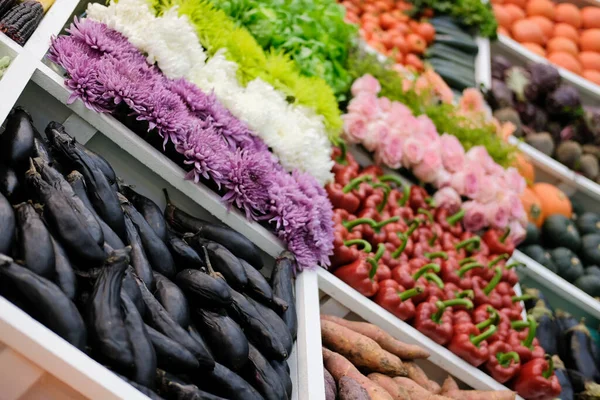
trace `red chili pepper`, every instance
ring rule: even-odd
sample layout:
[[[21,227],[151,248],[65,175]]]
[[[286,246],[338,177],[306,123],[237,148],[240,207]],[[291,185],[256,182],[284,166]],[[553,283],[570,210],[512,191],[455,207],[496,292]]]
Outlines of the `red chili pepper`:
[[[354,158],[351,154],[347,153],[347,149],[345,143],[341,142],[340,143],[339,147],[334,147],[332,153],[332,158],[335,162],[332,171],[336,177],[336,181],[345,185],[347,182],[338,181],[338,174],[344,171],[352,171],[355,175],[360,168],[360,167]]]
[[[342,222],[342,226],[348,230],[349,234],[356,234],[365,239],[369,241],[372,235],[373,230],[372,226],[376,225],[376,222],[371,218],[364,217],[358,218],[354,218],[351,215],[348,220]]]
[[[408,205],[415,211],[420,208],[426,208],[428,205],[425,199],[429,197],[425,189],[419,186],[414,185],[411,186],[408,200]]]
[[[465,211],[462,209],[455,214],[448,216],[449,213],[447,208],[438,208],[435,212],[435,220],[440,226],[444,230],[452,235],[457,237],[462,234],[463,230],[462,228],[462,224],[459,223],[465,215]]]
[[[389,267],[383,262],[382,258],[385,252],[386,246],[382,243],[378,244],[378,249],[373,258],[377,263],[377,267],[376,278],[379,282],[383,280],[391,279],[391,271]]]
[[[496,331],[496,326],[492,325],[484,332],[481,334],[479,326],[471,323],[454,324],[454,334],[447,348],[469,363],[477,367],[487,361],[489,357],[489,349],[486,339],[493,335]]]
[[[444,299],[461,298],[467,298],[472,299],[474,295],[473,290],[463,290],[457,285],[451,282],[444,281]]]
[[[325,188],[328,194],[328,196],[334,208],[346,209],[349,213],[353,213],[357,211],[360,205],[360,200],[352,191],[357,188],[359,184],[370,178],[367,176],[355,178],[344,186],[338,183],[329,183]]]
[[[448,280],[457,284],[463,289],[473,289],[472,279],[474,269],[479,269],[483,268],[483,265],[477,262],[470,262],[461,266],[459,261],[459,268],[446,275],[442,275],[444,281]],[[462,260],[460,262],[467,260],[468,259]]]
[[[453,335],[452,315],[452,311],[449,307],[461,305],[469,309],[472,308],[472,302],[467,299],[453,299],[444,301],[440,301],[433,296],[429,301],[419,304],[416,310],[414,323],[414,327],[440,345],[444,345],[450,341]]]
[[[513,286],[519,282],[519,278],[517,274],[514,269],[514,268],[518,266],[525,267],[526,265],[518,262],[514,262],[510,264],[509,264],[504,267],[503,277],[502,279],[507,282]]]
[[[458,269],[460,268],[459,263],[455,258],[450,258],[443,260],[440,264],[441,269],[439,275],[445,283],[452,283],[458,286],[460,283],[460,278],[457,274]]]
[[[351,215],[347,210],[343,209],[336,208],[333,212],[333,221],[335,225],[341,225],[342,223],[343,222],[348,220],[351,216]]]
[[[420,268],[414,273],[409,269],[408,265],[397,267],[392,270],[392,278],[400,285],[406,288],[414,288],[416,281],[422,277],[427,273],[432,271],[437,273],[440,269],[439,265],[433,263],[429,263]]]
[[[496,267],[494,277],[482,289],[478,279],[473,278],[473,289],[475,294],[474,303],[477,305],[485,304],[489,304],[496,309],[502,308],[502,299],[501,295],[494,290],[500,281],[502,276],[502,271],[500,267]]]
[[[366,297],[370,297],[376,294],[379,288],[379,287],[376,275],[377,269],[377,262],[363,253],[359,258],[351,263],[338,268],[333,274]]]
[[[474,236],[463,240],[455,245],[455,249],[458,251],[463,249],[467,252],[472,253],[479,249],[481,243],[481,239],[477,236]]]
[[[473,322],[471,318],[471,316],[468,311],[463,310],[459,310],[453,313],[453,325],[459,324],[462,323],[471,323]]]
[[[375,165],[372,164],[367,167],[363,168],[359,173],[358,175],[361,176],[368,175],[372,177],[373,178],[384,175],[383,169],[379,166]]]
[[[490,357],[484,367],[493,378],[500,383],[505,383],[517,376],[521,368],[520,358],[518,354],[512,350],[510,345],[502,341],[497,341],[489,344]]]
[[[515,247],[512,241],[508,236],[510,232],[510,229],[508,229],[504,232],[496,229],[490,229],[486,231],[482,237],[482,239],[488,247],[491,254],[505,254],[511,255],[514,251]]]
[[[411,298],[423,292],[423,287],[416,287],[407,290],[392,279],[389,279],[384,281],[380,282],[380,287],[374,300],[378,304],[391,313],[403,321],[410,320],[415,315],[415,306],[412,301]]]
[[[537,326],[536,322],[532,317],[528,316],[527,321],[514,321],[510,324],[512,329],[518,329],[527,328],[522,335],[518,331],[514,330],[509,333],[507,341],[519,355],[522,363],[525,363],[532,359],[539,358],[543,358],[545,353],[544,349],[539,345],[537,339],[535,338]],[[523,338],[526,333],[526,336]]]
[[[401,246],[404,240],[405,234],[402,232],[407,232],[410,228],[404,221],[400,220],[399,221],[388,224],[383,227],[383,232],[385,232],[385,238],[383,243],[392,244],[396,248]],[[396,218],[400,217],[394,216]]]
[[[529,400],[549,400],[559,396],[562,390],[558,379],[554,373],[554,368],[552,358],[547,358],[542,357],[529,361],[522,365],[521,370],[514,384],[514,388],[519,395]]]

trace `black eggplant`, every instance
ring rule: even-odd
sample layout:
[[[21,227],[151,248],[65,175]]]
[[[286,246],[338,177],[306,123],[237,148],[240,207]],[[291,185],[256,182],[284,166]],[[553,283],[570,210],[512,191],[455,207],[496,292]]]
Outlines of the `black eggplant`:
[[[177,274],[175,281],[178,286],[186,293],[195,304],[202,305],[208,305],[217,307],[229,305],[232,300],[230,287],[221,279],[212,276],[206,273],[193,269],[186,269]]]
[[[562,361],[557,355],[552,356],[554,368],[554,372],[559,381],[561,388],[561,394],[556,398],[563,400],[574,400],[574,392],[568,374]]]
[[[148,333],[156,354],[158,366],[173,372],[183,372],[196,370],[199,366],[199,363],[192,353],[180,344],[159,332],[146,324],[146,330]]]
[[[585,390],[577,395],[578,400],[596,400],[600,399],[600,385],[596,383],[592,382],[588,382],[585,387]]]
[[[553,312],[548,309],[543,301],[539,300],[534,308],[530,309],[527,313],[537,322],[536,337],[538,339],[540,346],[544,349],[547,354],[553,355],[558,354],[557,336],[558,332]]]
[[[211,392],[215,393],[231,400],[264,400],[260,393],[241,377],[226,367],[218,363],[216,363],[213,371],[201,378],[201,382],[198,382],[201,388],[205,388]]]
[[[56,283],[66,296],[72,301],[75,299],[76,291],[76,277],[67,255],[61,244],[55,239],[51,237],[55,258],[55,269],[56,275],[54,279]]]
[[[282,299],[287,302],[288,306],[287,310],[282,314],[282,318],[288,328],[293,340],[296,339],[298,326],[294,287],[296,266],[296,261],[294,255],[289,252],[285,251],[277,258],[273,270],[271,277],[271,284],[274,296]]]
[[[243,295],[231,289],[232,303],[226,308],[229,314],[244,330],[245,335],[258,347],[263,354],[269,358],[282,361],[288,357],[288,352],[279,337],[279,332],[273,331],[272,326],[264,321],[261,315],[253,304],[248,301]]]
[[[99,223],[102,230],[105,242],[110,245],[113,249],[120,249],[126,246],[116,233],[99,217],[89,199],[86,190],[84,177],[77,171],[72,171],[67,177],[67,179],[77,197],[81,200],[88,210],[90,210],[96,218]]]
[[[62,151],[61,146],[68,144],[75,147],[78,150],[86,154],[91,161],[92,165],[103,173],[111,185],[117,181],[116,175],[110,164],[103,157],[77,142],[74,138],[69,135],[61,124],[53,121],[48,124],[45,131],[47,137],[50,144],[54,147]],[[70,159],[66,153],[62,154],[67,157],[65,158]]]
[[[142,293],[142,297],[146,306],[146,319],[147,323],[168,337],[182,345],[194,355],[199,362],[200,368],[211,370],[214,366],[214,360],[208,350],[190,336],[188,332],[185,330],[171,318],[169,314],[160,303],[147,288],[140,279],[136,277],[137,283]]]
[[[191,337],[196,341],[201,344],[201,346],[208,349],[208,347],[200,333],[196,327],[191,321],[188,326],[187,330]],[[212,357],[212,352],[211,355]]]
[[[167,246],[156,234],[144,218],[125,197],[119,194],[119,198],[125,214],[130,217],[138,232],[146,254],[151,265],[154,270],[169,278],[175,277],[176,272],[175,263]]]
[[[22,203],[16,206],[17,224],[17,232],[19,251],[19,256],[27,268],[39,275],[51,279],[55,276],[55,257],[50,233],[42,220],[32,205],[28,203]]]
[[[56,233],[57,237],[66,247],[68,252],[77,260],[79,265],[84,268],[101,265],[105,258],[104,251],[99,245],[97,239],[89,228],[89,222],[85,215],[75,208],[73,198],[45,182],[33,164],[26,174],[26,179],[29,185],[33,188],[44,205],[44,215],[46,220]],[[102,235],[98,225],[98,232]]]
[[[55,160],[51,157],[50,152],[45,141],[37,131],[34,126],[34,139],[33,148],[31,156],[33,158],[39,158],[46,163],[50,164],[54,164]]]
[[[131,266],[128,266],[123,277],[122,287],[121,291],[123,292],[131,299],[139,313],[143,316],[145,315],[145,304],[142,298],[141,292],[134,277],[135,272]]]
[[[154,278],[152,268],[146,254],[138,232],[135,226],[127,214],[125,216],[125,221],[128,243],[128,245],[132,248],[131,257],[131,263],[137,275],[140,277],[147,287],[153,290],[155,286]]]
[[[11,168],[4,165],[0,164],[0,194],[4,195],[10,202],[14,204],[22,201],[23,191],[18,177],[15,171]]]
[[[274,296],[271,287],[263,275],[244,260],[243,259],[239,259],[248,277],[248,284],[244,291],[252,297],[268,306],[281,315],[288,307],[287,302]]]
[[[106,360],[108,364],[118,369],[131,370],[134,360],[131,344],[130,344],[121,309],[121,290],[123,278],[129,262],[129,248],[124,249],[114,250],[106,261],[100,275],[96,281],[89,306],[88,315],[88,323],[94,343],[94,348],[97,352],[98,356]]]
[[[588,330],[582,320],[578,325],[569,329],[563,333],[565,343],[567,347],[563,360],[566,368],[580,372],[589,381],[600,382],[600,373],[593,357],[591,349],[591,338]]]
[[[150,199],[136,192],[129,186],[123,185],[120,189],[125,196],[134,206],[147,222],[157,235],[163,242],[167,242],[167,227],[163,213],[157,204]]]
[[[186,383],[168,372],[158,369],[156,371],[156,384],[161,394],[165,396],[169,399],[180,400],[227,400],[223,398],[200,390],[196,385]]]
[[[577,319],[567,312],[560,309],[557,309],[555,313],[554,313],[556,321],[558,333],[559,337],[563,332],[577,325],[578,323]]]
[[[0,280],[9,282],[19,293],[28,305],[35,307],[36,315],[40,322],[74,346],[85,351],[87,333],[85,324],[74,303],[52,282],[23,267],[18,265],[9,257],[0,254]]]
[[[261,269],[263,264],[260,252],[257,246],[240,233],[228,227],[221,224],[215,224],[192,216],[177,207],[171,202],[166,189],[163,189],[166,199],[167,204],[164,212],[167,222],[176,230],[181,233],[185,233],[190,232],[198,235],[203,238],[214,241],[221,244],[238,257],[244,259],[257,269]]]
[[[176,235],[172,230],[167,227],[167,245],[169,248],[174,259],[177,270],[180,271],[184,269],[197,269],[206,272],[206,266],[203,260],[196,251],[183,240]]]
[[[248,360],[248,342],[242,330],[238,324],[223,311],[212,311],[201,309],[196,309],[196,325],[209,346],[216,361],[236,371],[243,367]]]
[[[0,229],[0,254],[9,254],[14,239],[16,222],[13,208],[8,200],[4,195],[0,193],[0,225],[3,229]]]
[[[536,304],[538,300],[542,300],[551,311],[553,311],[542,291],[538,289],[534,288],[523,288],[523,295],[532,295],[532,298],[524,301],[525,306],[526,310],[533,308]]]
[[[270,360],[270,364],[278,375],[286,391],[286,393],[289,399],[293,398],[292,397],[293,387],[292,381],[290,376],[290,372],[288,364],[284,361],[282,362],[274,360]]]
[[[123,317],[125,326],[131,346],[134,361],[133,370],[130,376],[132,380],[151,389],[154,387],[154,379],[157,363],[154,348],[142,318],[132,300],[125,294],[121,291],[121,298]]]
[[[190,314],[188,302],[184,294],[178,286],[167,278],[158,273],[154,273],[154,277],[156,284],[155,296],[169,314],[173,320],[185,329],[188,327],[190,320]]]
[[[11,112],[7,119],[5,131],[0,136],[0,159],[4,163],[16,168],[22,167],[26,167],[28,159],[31,156],[34,144],[34,130],[31,117],[24,109],[16,106]]]
[[[242,289],[246,287],[248,283],[248,277],[244,268],[237,257],[225,247],[216,242],[206,240],[196,235],[187,239],[192,247],[197,251],[202,252],[204,247],[208,253],[209,260],[213,269],[222,275],[230,286],[237,289]]]
[[[244,367],[241,375],[253,386],[258,390],[265,400],[287,400],[288,398],[285,388],[278,374],[269,363],[265,357],[250,343],[249,350],[248,361]]]
[[[151,400],[165,400],[164,398],[160,396],[150,389],[144,386],[139,384],[120,374],[113,371],[114,373],[126,382],[132,386]]]
[[[270,326],[272,332],[277,332],[280,340],[284,347],[284,348],[288,355],[291,354],[292,349],[293,345],[293,339],[290,332],[285,323],[274,311],[260,303],[252,299],[246,295],[246,299],[250,301],[255,307],[261,316],[263,321]]]

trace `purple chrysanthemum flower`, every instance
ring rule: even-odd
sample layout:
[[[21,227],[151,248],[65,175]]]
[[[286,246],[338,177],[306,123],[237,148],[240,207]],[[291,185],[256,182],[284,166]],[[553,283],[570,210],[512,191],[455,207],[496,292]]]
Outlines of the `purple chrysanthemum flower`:
[[[320,261],[316,254],[308,228],[303,228],[295,231],[293,236],[287,238],[287,245],[289,250],[295,255],[298,265],[298,267],[301,271],[305,269],[315,269]]]
[[[105,24],[89,19],[78,20],[76,17],[67,31],[74,39],[86,44],[92,49],[104,53],[111,54],[118,58],[126,54],[131,57],[141,56],[141,54],[121,33],[109,28]]]
[[[66,104],[72,104],[77,98],[81,99],[88,108],[97,112],[111,112],[110,104],[103,98],[104,89],[103,85],[99,82],[97,69],[98,61],[87,57],[84,54],[79,57],[73,57],[71,60],[71,67],[68,71],[68,76],[64,84],[73,91]]]
[[[78,41],[69,36],[61,36],[53,39],[49,51],[48,58],[52,61],[62,66],[66,70],[74,68],[73,59],[79,59],[83,56],[89,59],[99,59],[103,55],[99,52],[95,51],[85,44]]]
[[[194,84],[182,78],[167,81],[168,88],[179,96],[191,112],[198,117],[204,120],[208,114],[207,112],[213,102],[213,100]]]
[[[229,205],[233,204],[245,211],[247,219],[256,219],[256,215],[265,213],[268,205],[269,197],[269,188],[272,183],[272,163],[269,157],[262,153],[252,153],[239,149],[235,152],[230,154],[229,159],[229,163],[223,186],[229,191],[221,198]]]

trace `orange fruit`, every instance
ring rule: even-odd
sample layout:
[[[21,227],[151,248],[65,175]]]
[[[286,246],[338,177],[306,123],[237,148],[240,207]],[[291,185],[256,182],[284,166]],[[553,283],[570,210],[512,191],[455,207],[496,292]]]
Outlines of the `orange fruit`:
[[[561,3],[556,6],[555,11],[555,22],[563,22],[571,25],[576,28],[580,28],[582,23],[581,20],[581,16],[579,8],[573,4],[567,3]]]
[[[569,39],[562,37],[557,37],[549,40],[546,46],[546,50],[550,53],[561,52],[566,52],[573,55],[573,56],[577,57],[579,51],[577,45]]]
[[[497,30],[497,34],[506,35],[504,36],[511,37],[510,31],[504,27],[500,26],[499,26]]]
[[[547,39],[551,38],[553,34],[554,23],[547,18],[542,16],[534,16],[526,18],[539,26],[543,33],[546,38]]]
[[[521,8],[521,9],[525,9],[527,2],[527,0],[504,0],[504,4],[513,4]]]
[[[493,7],[494,14],[498,23],[500,27],[505,27],[503,28],[509,29],[512,24],[512,18],[510,14],[503,5],[498,5],[494,4]]]
[[[512,23],[516,22],[518,20],[525,18],[525,13],[522,9],[517,6],[513,4],[508,4],[504,6],[505,9],[509,14],[511,18]]]
[[[586,79],[592,82],[597,85],[600,85],[600,72],[596,70],[585,70],[582,72],[582,76]]]
[[[534,43],[528,43],[526,42],[521,45],[530,51],[540,56],[544,57],[546,56],[546,52],[544,48],[538,44]]]
[[[600,52],[600,29],[593,28],[595,29],[589,29],[585,30],[581,33],[580,40],[580,46],[583,51],[593,51]]]
[[[584,70],[595,70],[600,72],[600,53],[588,51],[584,51],[579,54],[578,58]]]
[[[572,54],[565,52],[556,52],[549,54],[548,59],[550,62],[577,74],[581,74],[582,68],[580,63]]]
[[[419,24],[416,34],[417,33],[429,43],[430,43],[434,40],[436,31],[432,24],[425,22],[423,22]]]
[[[419,57],[414,54],[407,54],[405,57],[405,65],[414,67],[417,71],[422,71],[424,66],[422,61]]]
[[[583,28],[586,29],[596,28],[600,28],[600,7],[589,6],[583,8],[580,10]]]
[[[545,43],[545,38],[543,33],[539,26],[531,21],[527,20],[521,20],[514,23],[512,27],[512,32],[513,38],[517,41],[521,43],[527,42],[542,45]]]
[[[567,38],[571,40],[578,45],[579,42],[579,32],[572,26],[568,24],[564,23],[558,23],[554,25],[552,37],[563,37]]]
[[[527,4],[526,8],[526,12],[528,16],[543,16],[551,20],[554,20],[555,11],[555,7],[553,2],[549,0],[530,0]]]

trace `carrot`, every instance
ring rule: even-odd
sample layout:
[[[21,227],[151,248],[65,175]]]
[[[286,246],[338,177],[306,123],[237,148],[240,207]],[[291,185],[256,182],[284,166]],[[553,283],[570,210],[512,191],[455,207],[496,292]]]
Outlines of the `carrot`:
[[[322,348],[323,358],[325,367],[331,374],[338,383],[342,377],[347,376],[358,382],[362,387],[366,389],[372,400],[395,400],[381,386],[370,380],[359,372],[357,368],[353,364],[340,354],[331,351],[325,348]]]
[[[456,382],[452,377],[448,376],[443,384],[441,393],[446,397],[457,400],[514,400],[516,397],[515,393],[509,390],[493,391],[465,390],[460,390]]]
[[[389,376],[378,373],[372,373],[367,376],[370,380],[378,384],[383,388],[391,395],[394,400],[410,400],[410,397],[406,389],[401,387]]]
[[[425,389],[421,386],[412,380],[408,378],[400,377],[396,377],[392,379],[408,392],[411,400],[449,400],[449,398],[441,395],[434,394]]]
[[[328,315],[321,315],[321,319],[331,321],[370,338],[375,341],[385,350],[397,356],[402,359],[425,359],[429,357],[429,352],[419,346],[407,344],[399,341],[383,330],[375,325],[364,322],[349,321],[345,319]]]
[[[430,392],[435,394],[440,393],[441,389],[438,383],[430,380],[425,373],[416,363],[412,362],[407,362],[404,364],[408,373],[408,377]]]
[[[339,353],[349,359],[355,366],[360,367],[367,368],[372,371],[382,373],[393,376],[407,376],[407,371],[402,362],[398,357],[384,350],[373,340],[349,329],[327,320],[321,320],[321,327],[322,339],[324,346]]]

